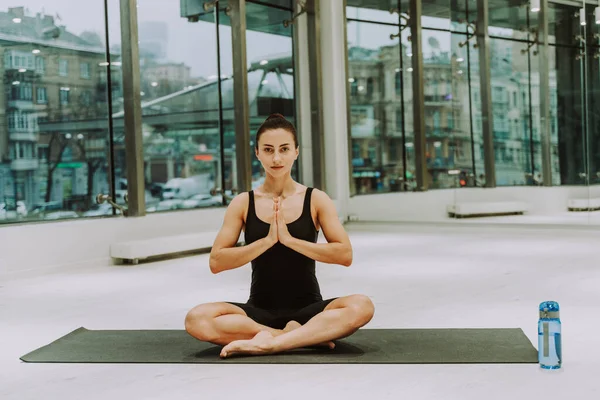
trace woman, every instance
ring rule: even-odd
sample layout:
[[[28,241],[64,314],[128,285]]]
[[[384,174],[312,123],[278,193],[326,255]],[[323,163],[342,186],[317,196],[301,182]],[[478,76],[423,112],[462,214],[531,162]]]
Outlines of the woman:
[[[202,304],[192,309],[186,317],[185,326],[188,333],[200,340],[224,346],[220,354],[223,358],[236,354],[267,354],[320,344],[334,348],[333,341],[350,335],[370,321],[374,312],[374,305],[367,296],[355,295],[323,300],[315,273],[315,261],[350,266],[352,259],[352,248],[348,237],[338,218],[335,206],[332,201],[324,192],[301,185],[291,178],[291,169],[299,153],[296,130],[292,124],[279,114],[274,114],[265,121],[257,132],[255,152],[266,173],[265,182],[255,190],[240,194],[233,199],[226,211],[222,227],[215,240],[210,256],[210,268],[214,274],[252,263],[252,281],[248,303],[225,302]],[[243,228],[246,246],[235,247]],[[316,243],[321,228],[328,243]]]

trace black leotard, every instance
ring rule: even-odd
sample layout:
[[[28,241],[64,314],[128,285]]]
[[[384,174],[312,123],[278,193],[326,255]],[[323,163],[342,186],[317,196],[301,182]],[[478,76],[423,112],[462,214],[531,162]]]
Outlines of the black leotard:
[[[260,308],[268,310],[297,310],[323,300],[315,273],[315,261],[289,248],[278,242],[259,257],[252,261],[252,280],[248,304]],[[290,233],[294,238],[316,243],[318,236],[318,232],[314,224],[311,214],[311,198],[312,188],[307,188],[304,200],[302,213],[298,219],[286,225]],[[249,191],[249,204],[245,227],[245,242],[249,244],[267,236],[271,225],[258,218],[255,210],[254,191]]]

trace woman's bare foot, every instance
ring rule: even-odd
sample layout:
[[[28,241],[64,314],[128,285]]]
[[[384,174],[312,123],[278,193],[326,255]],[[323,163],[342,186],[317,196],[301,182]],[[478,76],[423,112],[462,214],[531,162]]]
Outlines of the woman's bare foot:
[[[291,331],[298,328],[302,326],[301,324],[295,321],[289,321],[283,330],[284,333]],[[330,349],[334,349],[335,347],[335,343],[331,341],[327,342],[316,345],[316,347],[326,347]]]
[[[296,321],[289,321],[283,330],[283,332],[288,332],[298,328],[302,326],[301,324]]]
[[[272,353],[274,349],[274,336],[268,331],[261,331],[255,335],[251,340],[239,340],[231,342],[223,348],[220,354],[220,358],[226,358],[236,354],[263,355]]]

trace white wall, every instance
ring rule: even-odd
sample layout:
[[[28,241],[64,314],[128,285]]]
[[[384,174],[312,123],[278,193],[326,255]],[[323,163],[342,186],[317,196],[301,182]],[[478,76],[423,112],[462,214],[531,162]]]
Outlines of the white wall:
[[[142,239],[174,234],[211,231],[217,233],[222,223],[225,208],[212,208],[210,209],[151,214],[144,217],[130,218],[118,217],[110,218],[69,220],[47,223],[33,223],[17,225],[0,226],[0,275],[20,273],[28,271],[88,262],[95,262],[105,265],[110,265],[109,248],[111,243],[127,240]]]
[[[348,209],[349,215],[354,217],[361,221],[406,221],[412,222],[421,221],[426,222],[449,221],[446,211],[447,205],[462,202],[522,201],[529,205],[528,216],[553,216],[567,213],[567,202],[569,198],[587,198],[589,194],[594,197],[600,197],[600,187],[591,188],[562,186],[563,187],[501,187],[489,189],[477,188],[446,189],[423,192],[409,192],[355,196],[350,199]]]

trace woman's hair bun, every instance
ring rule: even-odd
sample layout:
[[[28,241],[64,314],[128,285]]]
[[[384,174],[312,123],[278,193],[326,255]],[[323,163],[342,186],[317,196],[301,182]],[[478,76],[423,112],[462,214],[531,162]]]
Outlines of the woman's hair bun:
[[[269,115],[269,116],[266,120],[276,119],[280,118],[281,119],[285,119],[285,117],[283,115],[278,113],[276,113]]]

